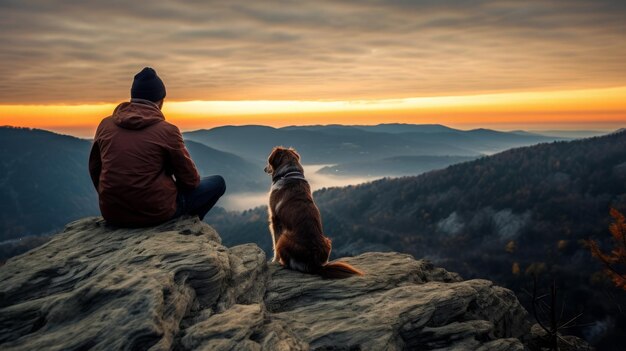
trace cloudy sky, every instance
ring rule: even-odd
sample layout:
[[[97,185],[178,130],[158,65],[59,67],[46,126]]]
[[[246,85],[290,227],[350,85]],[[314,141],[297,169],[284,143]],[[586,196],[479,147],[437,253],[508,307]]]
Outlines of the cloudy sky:
[[[94,0],[90,1],[0,0],[0,122],[14,122],[13,118],[37,118],[42,126],[51,124],[32,107],[56,108],[69,104],[92,108],[113,105],[128,98],[132,76],[144,66],[153,66],[167,85],[169,101],[180,102],[199,100],[208,103],[188,112],[189,116],[220,111],[215,103],[242,102],[246,109],[230,115],[241,117],[258,107],[268,119],[274,113],[314,113],[317,108],[298,109],[302,101],[323,103],[361,101],[372,103],[431,97],[504,96],[539,92],[592,91],[600,102],[604,89],[626,88],[626,1],[583,1],[577,0],[545,1],[468,0],[314,1],[138,1]],[[589,108],[578,111],[597,111],[596,115],[586,115],[587,121],[600,120],[613,123],[626,120],[625,107],[614,106],[607,110]],[[263,103],[267,100],[282,100],[281,110],[273,110]],[[178,106],[176,119],[185,120],[184,104]],[[420,123],[419,113],[414,113],[414,122]],[[85,124],[93,124],[91,117],[85,117]],[[577,112],[563,107],[560,112]],[[617,98],[625,98],[623,89]]]

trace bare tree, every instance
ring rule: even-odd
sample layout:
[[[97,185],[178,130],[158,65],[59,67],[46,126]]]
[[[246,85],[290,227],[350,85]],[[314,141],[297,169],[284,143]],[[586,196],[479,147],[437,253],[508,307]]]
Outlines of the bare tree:
[[[537,290],[537,276],[533,275],[533,281],[532,302],[531,306],[533,315],[540,327],[546,332],[549,350],[555,351],[559,351],[559,341],[569,345],[568,341],[561,337],[560,331],[569,328],[574,327],[576,320],[582,316],[582,312],[573,317],[563,321],[563,317],[565,309],[565,301],[562,302],[560,312],[558,312],[557,295],[557,290],[555,281],[553,281],[550,287],[550,292],[542,295],[538,295]],[[546,298],[550,298],[548,302],[545,301]]]

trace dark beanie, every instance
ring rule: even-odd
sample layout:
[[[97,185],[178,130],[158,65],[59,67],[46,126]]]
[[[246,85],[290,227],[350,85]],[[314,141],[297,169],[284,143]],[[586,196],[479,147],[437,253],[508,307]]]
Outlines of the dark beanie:
[[[131,90],[131,98],[138,98],[156,102],[162,99],[166,96],[166,90],[162,81],[157,75],[155,70],[149,67],[145,67],[142,71],[135,75]]]

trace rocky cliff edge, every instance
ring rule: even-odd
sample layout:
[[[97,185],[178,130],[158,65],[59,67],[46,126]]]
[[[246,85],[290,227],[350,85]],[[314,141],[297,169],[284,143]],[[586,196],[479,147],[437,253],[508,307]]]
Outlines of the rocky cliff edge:
[[[0,268],[0,350],[15,350],[350,350],[524,350],[528,342],[531,326],[526,312],[513,293],[486,280],[462,280],[459,276],[407,255],[396,253],[368,253],[344,260],[366,272],[365,276],[339,280],[329,280],[284,269],[267,261],[264,252],[253,243],[229,248],[220,244],[220,237],[210,226],[193,217],[185,217],[156,227],[140,229],[109,228],[101,218],[87,218],[69,224],[64,231],[43,246],[10,260]]]

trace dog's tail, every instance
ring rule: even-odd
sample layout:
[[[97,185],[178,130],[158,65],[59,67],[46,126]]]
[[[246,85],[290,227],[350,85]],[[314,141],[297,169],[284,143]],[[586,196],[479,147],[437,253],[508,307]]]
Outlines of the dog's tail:
[[[343,262],[333,261],[335,262],[329,262],[322,266],[315,272],[324,278],[329,279],[342,279],[350,277],[355,275],[362,276],[364,273],[347,263]]]

